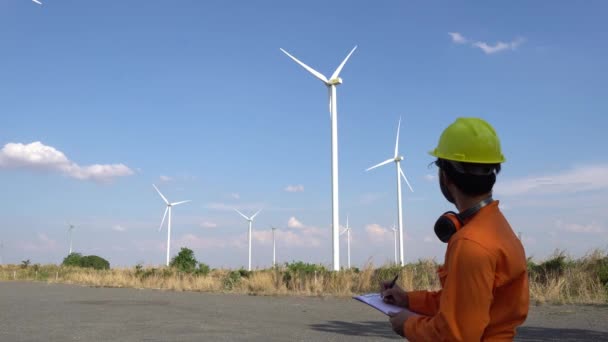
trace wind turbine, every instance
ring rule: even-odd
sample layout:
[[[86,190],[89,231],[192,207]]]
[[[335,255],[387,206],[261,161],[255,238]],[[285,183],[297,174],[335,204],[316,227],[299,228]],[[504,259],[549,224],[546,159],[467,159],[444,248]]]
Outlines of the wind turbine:
[[[399,139],[400,125],[401,119],[400,117],[398,126],[397,135],[394,153],[394,157],[387,160],[371,167],[365,171],[369,171],[375,168],[382,166],[391,162],[394,162],[396,165],[397,177],[397,198],[398,216],[399,238],[399,247],[400,257],[399,262],[401,266],[404,266],[403,236],[403,225],[402,202],[401,179],[402,176],[412,193],[413,190],[407,178],[402,170],[400,166],[400,162],[404,159],[403,156],[399,156]]]
[[[248,271],[251,271],[251,257],[252,237],[252,223],[254,219],[259,213],[261,209],[256,212],[255,214],[250,217],[245,216],[245,215],[236,209],[233,209],[249,222],[249,226],[248,233],[248,238],[249,242],[248,243],[249,247],[248,254]]]
[[[275,227],[271,227],[272,231],[273,247],[273,259],[272,266],[275,267],[276,265],[276,253],[275,232],[277,228]]]
[[[161,231],[168,211],[168,217],[167,240],[166,264],[166,266],[169,266],[170,250],[171,229],[172,207],[185,203],[190,202],[190,200],[181,201],[172,203],[171,204],[153,183],[154,190],[155,189],[166,204],[166,208],[159,228],[159,232]]]
[[[351,267],[351,266],[350,259],[351,261],[350,254],[350,242],[351,238],[350,236],[351,228],[349,227],[348,218],[348,214],[347,216],[346,223],[346,227],[345,229],[341,234],[347,233],[347,251],[348,269],[352,268]]]
[[[297,63],[321,81],[327,86],[329,95],[329,108],[331,124],[331,151],[332,162],[331,166],[332,182],[332,237],[333,265],[334,271],[340,271],[339,262],[339,204],[338,181],[338,145],[337,98],[336,87],[342,83],[342,79],[338,76],[345,64],[357,47],[355,46],[334,72],[329,79],[323,75],[302,62],[281,48],[280,50]]]
[[[37,0],[33,0],[31,1],[39,5],[41,5],[43,4],[39,1]]]
[[[393,223],[392,232],[393,230],[394,240],[394,263],[396,266],[397,262],[397,230],[394,224]]]
[[[72,246],[73,238],[72,237],[73,231],[75,227],[73,224],[68,224],[68,228],[69,242],[69,251],[68,255],[72,254],[73,248],[72,250]]]

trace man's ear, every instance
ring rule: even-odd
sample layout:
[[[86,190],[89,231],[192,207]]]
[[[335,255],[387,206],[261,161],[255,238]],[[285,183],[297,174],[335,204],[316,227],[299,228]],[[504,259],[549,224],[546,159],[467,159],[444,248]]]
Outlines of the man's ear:
[[[439,170],[439,176],[445,185],[446,186],[451,185],[452,183],[448,177],[444,170],[440,169]]]

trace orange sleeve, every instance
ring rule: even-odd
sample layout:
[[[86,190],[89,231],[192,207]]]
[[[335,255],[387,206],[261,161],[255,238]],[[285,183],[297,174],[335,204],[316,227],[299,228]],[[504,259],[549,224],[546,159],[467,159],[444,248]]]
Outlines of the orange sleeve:
[[[436,314],[439,308],[439,306],[441,291],[432,292],[428,291],[412,291],[407,293],[409,306],[408,309],[417,313],[428,316],[432,316]]]
[[[475,242],[468,240],[456,240],[446,256],[446,266],[447,276],[439,300],[439,309],[433,317],[412,317],[407,320],[404,327],[406,337],[410,341],[478,341],[482,338],[484,331],[490,320],[489,314],[493,296],[493,285],[495,274],[495,260],[485,249]]]

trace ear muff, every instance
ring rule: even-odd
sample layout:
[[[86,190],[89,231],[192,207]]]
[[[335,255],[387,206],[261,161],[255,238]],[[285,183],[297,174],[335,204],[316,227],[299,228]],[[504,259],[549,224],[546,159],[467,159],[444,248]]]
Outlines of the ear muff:
[[[452,211],[449,211],[443,214],[435,223],[434,230],[437,236],[442,242],[447,243],[454,234],[464,226],[464,222],[467,221],[481,210],[480,209],[493,202],[492,196],[490,196],[474,206],[459,214]]]
[[[459,230],[463,225],[463,223],[457,213],[450,211],[440,216],[436,222],[434,228],[434,230],[437,236],[442,242],[446,243],[450,240],[451,236]]]

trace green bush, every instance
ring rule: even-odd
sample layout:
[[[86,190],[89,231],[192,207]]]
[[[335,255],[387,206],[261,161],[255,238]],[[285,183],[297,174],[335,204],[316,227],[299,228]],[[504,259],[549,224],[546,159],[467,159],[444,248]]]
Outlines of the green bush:
[[[241,268],[238,270],[239,276],[245,278],[249,278],[253,271],[249,271],[244,269],[245,268]]]
[[[81,266],[81,262],[82,256],[80,253],[72,253],[67,256],[64,259],[62,263],[63,266],[70,266],[79,267]]]
[[[598,260],[595,266],[599,279],[602,284],[608,288],[608,256]]]
[[[290,288],[297,285],[292,284],[292,280],[297,279],[302,279],[316,275],[314,274],[320,275],[328,273],[328,270],[323,265],[307,263],[300,261],[294,261],[290,263],[285,263],[285,270],[283,274],[282,280],[285,285]]]
[[[85,256],[81,258],[81,265],[79,266],[86,268],[92,268],[98,270],[105,270],[110,268],[110,265],[108,261],[98,256],[94,255],[89,255],[91,256]]]
[[[191,273],[195,271],[198,262],[197,261],[192,250],[184,247],[182,247],[179,253],[172,259],[170,263],[170,267],[174,268],[182,272]]]
[[[382,267],[375,270],[373,278],[372,284],[376,284],[380,285],[382,281],[388,281],[394,279],[395,276],[401,273],[403,267],[402,267],[398,265],[392,265],[390,266]]]
[[[62,265],[65,266],[81,267],[86,268],[92,268],[98,270],[109,269],[110,265],[108,261],[98,256],[94,255],[87,256],[83,256],[79,253],[71,253],[63,260]]]
[[[205,276],[209,274],[211,269],[210,269],[209,265],[208,265],[204,263],[199,263],[198,269],[194,272],[198,275],[200,275]]]
[[[241,277],[241,273],[238,271],[232,271],[228,273],[224,279],[224,289],[228,290],[232,290],[235,285],[240,281]]]

